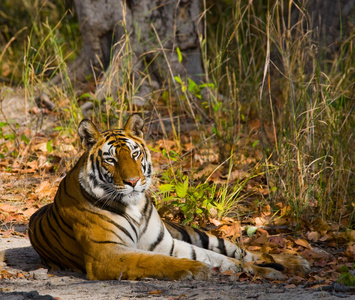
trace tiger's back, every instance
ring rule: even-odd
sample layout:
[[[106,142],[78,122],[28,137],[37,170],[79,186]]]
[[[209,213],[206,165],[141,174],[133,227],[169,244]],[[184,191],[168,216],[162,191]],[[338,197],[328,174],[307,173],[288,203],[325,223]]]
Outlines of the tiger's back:
[[[284,276],[274,268],[256,266],[251,263],[260,256],[245,251],[228,241],[207,234],[201,231],[162,221],[153,204],[145,193],[151,184],[152,168],[150,154],[143,139],[143,120],[137,115],[131,115],[124,129],[107,131],[100,133],[90,121],[84,120],[80,123],[78,132],[86,151],[74,167],[61,182],[53,203],[43,207],[30,218],[29,234],[32,245],[41,257],[44,264],[55,269],[69,269],[86,273],[89,279],[128,279],[133,280],[148,277],[176,280],[191,278],[207,280],[211,268],[237,271],[241,269],[270,279],[280,279]],[[304,272],[309,268],[308,262],[299,257],[281,257],[275,257],[276,262]]]

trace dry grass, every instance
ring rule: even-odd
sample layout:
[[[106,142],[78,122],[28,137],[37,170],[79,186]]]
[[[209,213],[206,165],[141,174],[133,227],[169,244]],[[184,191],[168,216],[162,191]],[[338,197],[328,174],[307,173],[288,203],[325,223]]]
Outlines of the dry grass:
[[[123,50],[112,60],[121,67],[106,72],[105,85],[116,85],[119,81],[119,89],[109,97],[104,111],[99,104],[94,118],[105,128],[110,126],[109,119],[113,116],[120,125],[125,111],[149,110],[158,116],[165,111],[173,126],[171,137],[166,131],[163,118],[159,118],[164,138],[174,140],[179,146],[188,140],[197,144],[214,134],[214,143],[218,143],[219,164],[232,155],[234,165],[238,164],[241,138],[247,143],[242,151],[262,151],[261,164],[266,167],[259,173],[270,193],[265,199],[274,209],[279,201],[292,206],[292,213],[297,219],[316,216],[337,221],[354,210],[355,185],[354,166],[354,87],[355,77],[354,46],[355,32],[351,33],[342,43],[338,53],[329,54],[314,42],[312,30],[305,30],[309,23],[308,14],[301,14],[296,22],[291,23],[287,17],[285,1],[278,0],[265,12],[253,2],[238,0],[223,12],[218,5],[205,11],[206,37],[201,43],[207,77],[211,83],[202,94],[206,96],[199,100],[195,91],[183,90],[173,82],[144,108],[138,108],[130,101],[138,90],[140,83],[133,86],[129,79],[133,64],[128,37],[116,46]],[[63,83],[68,79],[66,66],[75,56],[80,48],[77,24],[66,7],[49,2],[23,1],[23,5],[16,14],[10,14],[11,1],[5,1],[2,16],[8,21],[1,28],[0,39],[2,46],[0,76],[6,86],[25,86],[30,100],[36,88],[51,78],[52,74],[62,73]],[[78,103],[90,100],[96,105],[96,96],[87,92],[78,96],[73,86],[66,84],[64,88],[48,88],[55,102],[65,106],[59,110],[63,128],[73,130],[81,117]],[[187,116],[191,118],[199,133],[182,140],[179,121]],[[221,21],[215,21],[216,12],[221,17]],[[104,87],[96,80],[98,88]]]

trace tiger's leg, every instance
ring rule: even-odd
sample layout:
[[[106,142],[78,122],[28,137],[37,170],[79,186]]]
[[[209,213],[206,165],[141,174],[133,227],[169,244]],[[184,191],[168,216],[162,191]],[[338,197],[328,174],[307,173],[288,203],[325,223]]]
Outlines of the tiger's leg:
[[[108,230],[103,226],[94,226],[90,223],[85,224],[78,223],[73,226],[74,235],[82,250],[84,259],[84,264],[88,279],[93,280],[105,280],[118,279],[135,280],[148,277],[160,279],[178,280],[191,279],[206,280],[209,276],[210,272],[210,268],[204,263],[187,259],[178,258],[152,252],[137,249],[136,245],[120,239],[112,230]]]
[[[164,225],[163,229],[163,233],[158,235],[165,237],[163,238],[152,251],[165,254],[179,258],[188,258],[188,259],[202,262],[208,265],[212,268],[219,268],[220,271],[231,270],[237,272],[243,270],[252,274],[261,276],[268,279],[279,280],[285,279],[281,272],[272,268],[266,268],[257,266],[252,263],[245,263],[242,261],[207,249],[173,238]]]
[[[263,255],[262,253],[253,253],[245,250],[225,239],[217,237],[201,230],[187,226],[180,225],[175,223],[164,220],[164,224],[172,236],[176,239],[216,252],[243,262],[244,268],[246,270],[248,263],[256,261],[261,259]],[[286,254],[282,255],[272,255],[272,259],[278,264],[280,264],[289,271],[304,274],[309,273],[310,267],[308,261],[299,256],[289,255]],[[258,270],[258,273],[265,271],[263,270]],[[248,267],[251,272],[250,267]]]
[[[164,255],[130,249],[119,248],[116,246],[107,246],[104,252],[88,252],[84,254],[85,260],[85,265],[88,279],[93,280],[109,280],[113,279],[134,280],[145,278],[152,278],[174,280],[184,280],[189,279],[206,280],[209,278],[210,268],[206,265],[200,262],[182,258],[177,258]]]

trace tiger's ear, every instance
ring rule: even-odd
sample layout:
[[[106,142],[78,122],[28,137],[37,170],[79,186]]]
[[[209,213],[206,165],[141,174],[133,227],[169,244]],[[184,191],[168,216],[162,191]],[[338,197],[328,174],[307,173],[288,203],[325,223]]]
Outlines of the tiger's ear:
[[[87,151],[91,149],[92,146],[96,143],[100,136],[99,132],[95,126],[90,120],[86,119],[85,119],[80,122],[78,129],[78,133],[81,139],[81,141],[83,146]]]
[[[131,115],[126,124],[124,128],[124,129],[126,132],[127,133],[140,138],[143,138],[143,133],[142,128],[143,130],[144,123],[143,119],[137,114],[132,114],[134,115]]]

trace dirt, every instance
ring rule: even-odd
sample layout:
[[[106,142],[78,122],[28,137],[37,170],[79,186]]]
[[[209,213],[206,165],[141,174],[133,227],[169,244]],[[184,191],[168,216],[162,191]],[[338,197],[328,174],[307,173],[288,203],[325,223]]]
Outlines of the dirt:
[[[41,263],[38,255],[31,246],[27,237],[11,236],[6,238],[0,238],[0,251],[6,250],[5,255],[5,261],[2,272],[8,272],[14,276],[0,280],[0,299],[5,300],[40,299],[44,300],[51,299],[86,299],[146,299],[150,298],[157,299],[256,299],[301,299],[305,300],[312,299],[334,299],[355,297],[346,292],[335,292],[334,287],[327,291],[309,288],[302,285],[294,286],[291,282],[275,283],[264,281],[260,283],[244,282],[238,281],[235,276],[231,276],[214,273],[210,281],[184,281],[180,282],[162,281],[151,279],[140,281],[88,281],[83,274],[71,272],[60,272],[48,271]]]

